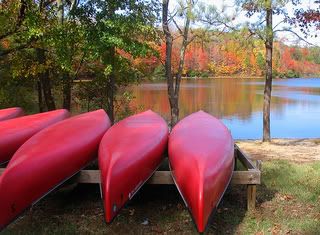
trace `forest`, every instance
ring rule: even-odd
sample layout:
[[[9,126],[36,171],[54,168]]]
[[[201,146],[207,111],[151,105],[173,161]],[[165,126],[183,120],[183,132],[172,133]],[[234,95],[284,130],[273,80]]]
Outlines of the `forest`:
[[[234,15],[227,14],[227,6],[221,9],[202,1],[172,1],[169,7],[169,1],[139,0],[2,0],[0,6],[0,107],[21,106],[30,113],[40,112],[62,108],[79,112],[102,108],[106,110],[111,120],[115,121],[132,113],[129,104],[134,98],[126,88],[141,81],[163,79],[167,80],[172,126],[179,120],[179,88],[181,79],[193,77],[213,79],[217,77],[266,77],[264,102],[264,127],[266,140],[270,139],[268,133],[272,78],[312,77],[320,74],[320,48],[310,43],[298,44],[287,43],[286,38],[278,36],[279,32],[293,33],[300,42],[306,42],[306,36],[317,36],[320,19],[319,9],[304,9],[301,0],[272,1],[268,0],[235,0],[237,7],[233,6]],[[247,19],[257,16],[253,22],[232,24],[237,15],[243,13]],[[283,20],[275,25],[271,22],[274,16],[282,16]],[[294,5],[294,14],[290,15],[287,10],[288,3]],[[300,36],[292,29],[300,29]],[[315,4],[320,5],[318,0]]]
[[[223,76],[228,77],[261,77],[265,75],[265,63],[264,46],[262,42],[256,39],[252,38],[248,41],[241,41],[241,36],[245,35],[245,31],[244,32],[228,33],[218,36],[214,41],[208,41],[200,40],[192,42],[187,49],[185,56],[185,62],[183,76],[188,77],[198,77],[202,78]],[[305,47],[286,45],[281,39],[274,42],[273,71],[273,76],[276,78],[316,77],[320,75],[320,48],[315,46],[311,47]],[[156,48],[161,58],[155,56],[135,59],[133,63],[142,74],[144,79],[164,79],[164,73],[161,61],[165,61],[165,44],[162,44]],[[175,69],[178,67],[179,47],[179,43],[177,40],[173,47],[172,62]]]

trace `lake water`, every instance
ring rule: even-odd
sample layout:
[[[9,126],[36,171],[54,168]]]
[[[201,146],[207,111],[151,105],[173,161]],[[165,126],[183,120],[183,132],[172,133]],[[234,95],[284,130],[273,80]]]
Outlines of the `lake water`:
[[[261,139],[262,135],[262,117],[263,99],[264,81],[256,79],[199,79],[195,80],[183,80],[181,85],[180,98],[180,119],[192,113],[201,109],[221,119],[230,130],[235,139]],[[271,136],[274,138],[320,138],[320,78],[304,79],[283,79],[279,80],[275,79],[273,83],[271,113]],[[167,86],[165,81],[161,82],[143,83],[132,88],[135,98],[131,105],[139,107],[143,110],[151,109],[157,112],[169,121],[169,105],[167,95]]]

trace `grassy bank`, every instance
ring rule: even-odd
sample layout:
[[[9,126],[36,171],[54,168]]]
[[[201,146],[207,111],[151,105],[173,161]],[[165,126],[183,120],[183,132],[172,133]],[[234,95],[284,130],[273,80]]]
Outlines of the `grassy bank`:
[[[7,228],[1,234],[196,234],[196,230],[179,194],[174,186],[164,186],[146,185],[111,224],[106,225],[103,218],[103,207],[100,197],[98,185],[70,185],[56,191],[41,201],[30,211]],[[262,183],[257,190],[257,207],[255,212],[246,212],[246,190],[244,186],[231,186],[224,197],[208,230],[207,234],[319,234],[320,222],[320,161],[298,162],[280,159],[275,160],[264,160],[262,168]],[[278,142],[275,146],[281,147]]]

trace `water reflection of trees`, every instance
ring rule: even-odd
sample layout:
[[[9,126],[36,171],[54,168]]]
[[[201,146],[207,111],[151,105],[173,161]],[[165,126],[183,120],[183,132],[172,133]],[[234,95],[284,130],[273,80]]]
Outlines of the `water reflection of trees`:
[[[199,80],[186,80],[181,84],[180,103],[180,116],[181,118],[191,113],[201,109],[219,118],[234,118],[244,120],[248,120],[254,112],[261,112],[263,104],[263,86],[258,83],[249,83],[243,80],[225,79]],[[141,105],[146,109],[152,109],[168,119],[170,111],[167,96],[167,88],[163,82],[158,84],[143,84],[132,88],[135,98],[131,105],[136,107]],[[275,86],[273,91],[284,94],[284,96],[274,96],[272,100],[272,112],[279,114],[283,113],[288,105],[307,105],[311,101],[298,99],[294,96],[295,92],[302,92],[306,94],[320,94],[319,88],[291,87],[281,87]],[[287,91],[291,92],[292,97],[285,95]]]

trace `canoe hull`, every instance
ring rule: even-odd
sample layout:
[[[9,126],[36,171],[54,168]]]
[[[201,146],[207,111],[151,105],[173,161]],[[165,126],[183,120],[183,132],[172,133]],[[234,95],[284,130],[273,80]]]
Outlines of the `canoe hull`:
[[[182,196],[191,214],[199,232],[204,232],[210,216],[218,205],[231,179],[234,165],[234,142],[228,129],[217,119],[206,113],[200,111],[189,116],[178,123],[173,129],[169,138],[169,159],[172,175],[180,193]]]
[[[106,114],[102,109],[94,112],[79,115],[56,124],[38,133],[25,143],[15,154],[4,172],[0,177],[0,231],[26,209],[56,187],[72,176],[97,157],[98,147],[102,137],[110,126],[110,121]]]
[[[105,218],[106,222],[110,223],[127,201],[130,200],[139,189],[148,179],[158,167],[163,159],[163,155],[166,150],[168,135],[168,129],[164,120],[159,116],[151,111],[148,111],[140,114],[135,115],[121,121],[115,125],[106,133],[101,142],[99,149],[99,165],[101,173],[102,190],[105,212]]]
[[[47,127],[58,122],[68,118],[70,114],[67,110],[63,109],[59,110],[31,115],[21,117],[1,122],[0,127],[0,150],[1,148],[0,157],[0,164],[9,161],[13,155],[23,143],[24,143],[31,137],[38,132]]]
[[[24,115],[24,114],[23,110],[19,107],[16,107],[12,108],[4,109],[0,110],[0,121],[3,121],[19,117]]]

